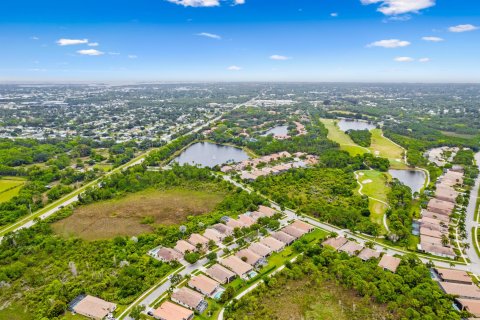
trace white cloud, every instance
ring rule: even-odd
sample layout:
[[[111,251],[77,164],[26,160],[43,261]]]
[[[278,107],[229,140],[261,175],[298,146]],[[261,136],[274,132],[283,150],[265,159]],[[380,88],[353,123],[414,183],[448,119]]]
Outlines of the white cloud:
[[[334,12],[329,15],[332,17],[338,17],[338,13]]]
[[[233,71],[238,71],[242,70],[242,68],[238,66],[234,65],[230,66],[226,69],[228,70]]]
[[[79,50],[76,52],[82,55],[97,56],[103,55],[105,53],[95,49],[84,49],[83,50]]]
[[[39,40],[39,37],[35,36],[33,36],[29,39],[34,40]]]
[[[269,58],[272,60],[282,61],[291,59],[291,58],[286,56],[280,55],[274,54],[276,55],[271,55]]]
[[[376,41],[367,45],[367,47],[375,47],[392,48],[405,47],[410,45],[411,44],[409,41],[405,41],[397,39],[388,39],[386,40],[382,40]]]
[[[461,25],[453,26],[449,28],[449,31],[452,32],[458,33],[472,31],[476,30],[480,27],[475,26],[471,24],[463,24]]]
[[[82,44],[86,44],[88,43],[88,39],[67,39],[63,38],[58,40],[57,41],[56,43],[61,46],[76,45]]]
[[[444,39],[439,37],[431,36],[426,36],[421,38],[423,39],[421,40],[432,42],[440,42],[444,41]]]
[[[212,7],[219,6],[220,4],[219,0],[166,0],[168,1],[175,4],[184,6],[185,7]]]
[[[432,60],[429,58],[420,58],[418,61],[424,63],[429,62]]]
[[[235,5],[240,5],[245,4],[245,0],[236,0],[234,1]]]
[[[116,52],[108,52],[109,55],[120,55],[120,53]]]
[[[86,44],[91,47],[95,47],[100,45],[99,44],[98,42],[94,42]]]
[[[393,60],[399,62],[413,62],[414,60],[413,58],[409,57],[397,57]]]
[[[135,59],[139,57],[136,55],[131,54],[127,56],[129,57],[127,58],[131,59]]]
[[[196,35],[209,38],[215,39],[219,40],[222,39],[220,35],[215,34],[206,32],[204,32],[200,33],[196,34]]]
[[[376,10],[386,15],[396,15],[408,13],[412,12],[417,13],[421,10],[431,7],[435,6],[435,0],[361,0],[361,3],[365,5],[376,4],[380,4],[379,8]]]

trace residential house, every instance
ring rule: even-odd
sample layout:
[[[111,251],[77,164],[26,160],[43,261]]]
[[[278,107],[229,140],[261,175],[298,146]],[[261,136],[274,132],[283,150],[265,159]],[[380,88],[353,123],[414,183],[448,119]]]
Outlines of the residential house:
[[[243,261],[249,264],[254,267],[257,267],[261,265],[265,264],[265,259],[261,256],[255,253],[249,249],[243,249],[238,251],[235,255],[235,256],[239,258]]]
[[[423,210],[422,213],[422,218],[426,217],[438,220],[448,225],[450,218],[447,216],[432,212],[431,211]]]
[[[443,234],[441,231],[433,230],[429,228],[427,228],[422,225],[420,228],[420,234],[422,237],[425,236],[441,239]]]
[[[260,205],[257,211],[268,217],[272,217],[276,212],[277,211],[271,208],[266,206]]]
[[[208,307],[208,303],[204,300],[203,295],[184,286],[172,293],[171,300],[179,304],[192,310],[199,311],[197,312],[201,313]]]
[[[470,285],[474,283],[473,282],[471,276],[469,276],[467,272],[458,270],[447,269],[439,268],[434,268],[434,270],[438,276],[442,281],[447,282],[457,283]]]
[[[192,233],[187,241],[191,244],[197,248],[198,247],[200,247],[207,250],[209,239],[199,234],[195,233],[193,235]]]
[[[272,233],[271,236],[276,239],[283,242],[287,245],[289,245],[293,243],[296,239],[296,238],[286,233],[281,231],[279,231]]]
[[[212,228],[208,228],[204,231],[203,236],[208,239],[216,242],[214,243],[218,243],[222,241],[226,236],[217,231],[216,229]]]
[[[314,230],[315,228],[314,226],[310,224],[300,220],[296,220],[290,225],[296,228],[304,231],[308,233]]]
[[[480,300],[467,299],[457,298],[456,300],[456,304],[458,305],[460,310],[465,311],[466,311],[471,314],[475,317],[474,319],[480,318]]]
[[[163,247],[158,250],[156,254],[158,259],[164,262],[180,261],[183,257],[183,255],[173,249]]]
[[[193,311],[186,308],[180,306],[169,301],[166,301],[160,305],[160,307],[153,311],[153,317],[160,320],[189,320],[193,319],[194,315]]]
[[[247,227],[249,227],[256,223],[256,221],[250,217],[245,214],[242,214],[238,216],[238,221],[242,223]]]
[[[251,246],[247,247],[253,252],[264,258],[270,255],[273,251],[271,248],[259,242],[255,242],[249,245]]]
[[[470,285],[450,282],[439,282],[440,287],[446,294],[453,295],[463,298],[469,299],[480,300],[480,288],[473,284]]]
[[[308,232],[301,229],[299,229],[291,225],[289,225],[279,230],[297,239],[299,238]]]
[[[282,242],[270,236],[267,237],[262,239],[261,239],[259,243],[268,247],[274,251],[274,252],[278,252],[282,251],[285,247],[285,243]]]
[[[342,237],[338,237],[334,238],[333,237],[326,240],[321,244],[324,246],[329,246],[337,250],[344,245],[348,241],[346,238]]]
[[[347,241],[347,242],[337,250],[340,252],[344,252],[351,256],[357,255],[364,247],[353,241]]]
[[[207,269],[205,272],[209,277],[222,284],[228,283],[234,280],[236,276],[236,274],[224,267],[219,264],[214,264],[214,265]]]
[[[457,192],[451,187],[441,184],[437,186],[435,194],[435,198],[445,201],[455,203],[458,195],[458,192]]]
[[[394,273],[395,273],[398,267],[401,262],[401,259],[385,254],[382,257],[378,264],[378,266],[384,269],[384,270],[388,270]]]
[[[187,252],[193,252],[197,250],[195,246],[194,246],[190,243],[184,240],[178,240],[174,248],[175,250],[183,255]]]
[[[117,308],[116,304],[115,304],[93,296],[87,295],[73,305],[71,305],[71,309],[76,313],[84,316],[91,319],[100,320],[105,318],[108,314],[113,312]]]
[[[453,258],[457,257],[453,249],[449,247],[446,247],[442,245],[435,245],[428,242],[424,242],[422,238],[420,245],[420,249],[425,252],[428,253],[444,257]]]
[[[238,228],[242,228],[246,226],[241,222],[232,218],[230,218],[226,223],[227,226],[233,229]]]
[[[456,205],[450,202],[441,200],[434,198],[429,201],[429,202],[427,206],[428,211],[446,216],[450,216],[455,206]]]
[[[213,297],[218,289],[220,288],[220,284],[216,281],[202,274],[201,274],[191,278],[189,282],[188,281],[188,286],[196,290],[204,295],[208,297]]]
[[[219,261],[221,262],[219,263],[221,264],[232,271],[236,274],[242,278],[248,278],[248,274],[253,271],[253,267],[236,256],[229,256]]]
[[[370,259],[375,258],[375,259],[380,257],[380,252],[378,252],[369,248],[364,248],[358,255],[358,257],[364,261],[366,261]]]
[[[232,236],[233,234],[233,228],[229,227],[224,224],[220,223],[213,225],[212,227],[220,233],[226,236]]]

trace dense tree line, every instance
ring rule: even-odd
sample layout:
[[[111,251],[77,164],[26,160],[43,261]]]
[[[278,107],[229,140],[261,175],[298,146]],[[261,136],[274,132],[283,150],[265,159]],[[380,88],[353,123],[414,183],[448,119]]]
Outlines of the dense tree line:
[[[188,145],[193,142],[198,138],[198,134],[188,134],[190,135],[185,135],[178,138],[174,140],[168,144],[157,149],[149,153],[145,159],[145,163],[150,166],[158,165],[168,159],[176,152],[182,149]]]
[[[371,139],[372,135],[370,131],[366,129],[364,130],[347,130],[346,132],[355,143],[363,147],[370,147],[371,143]]]
[[[390,230],[389,239],[400,244],[407,245],[408,243],[408,239],[411,234],[413,218],[412,203],[412,194],[411,189],[403,184],[398,179],[394,179],[389,183],[390,191],[387,196],[390,207],[387,211],[386,214],[389,220],[389,228]]]
[[[352,290],[372,304],[386,305],[388,313],[377,317],[385,319],[423,319],[432,320],[436,319],[455,320],[468,317],[468,313],[456,311],[453,306],[453,298],[443,293],[436,282],[432,280],[429,270],[419,259],[412,255],[402,256],[402,261],[395,274],[377,267],[377,258],[364,262],[356,257],[350,257],[344,253],[338,253],[328,248],[323,249],[317,244],[310,244],[305,250],[304,256],[299,258],[295,263],[287,263],[286,268],[271,278],[264,279],[264,283],[259,286],[251,293],[226,306],[225,319],[277,319],[269,307],[278,296],[288,294],[285,288],[291,283],[298,281],[306,281],[307,290],[317,289],[320,295],[325,288],[322,284],[326,281],[332,281],[337,283],[348,290]],[[354,314],[358,316],[359,314],[372,315],[360,305]],[[297,305],[300,301],[291,301],[292,307]],[[313,304],[302,307],[309,309]]]
[[[351,171],[327,168],[315,168],[311,169],[304,169],[290,170],[282,174],[260,177],[252,183],[253,187],[282,206],[298,210],[298,212],[316,217],[323,221],[331,223],[340,227],[363,232],[373,235],[379,235],[380,229],[378,225],[370,221],[369,217],[368,198],[359,195],[354,191],[357,187],[356,179]]]

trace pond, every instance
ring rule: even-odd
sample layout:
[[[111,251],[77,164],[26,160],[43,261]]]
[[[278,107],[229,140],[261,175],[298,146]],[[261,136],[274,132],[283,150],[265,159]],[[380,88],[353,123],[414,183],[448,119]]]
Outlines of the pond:
[[[277,126],[270,129],[264,134],[266,136],[270,134],[277,135],[287,135],[288,133],[288,126],[284,125],[280,126]]]
[[[229,146],[220,145],[207,142],[199,142],[190,146],[172,161],[182,165],[187,163],[193,165],[199,165],[205,167],[212,167],[229,162],[238,162],[249,159],[248,154],[241,149]]]
[[[370,130],[374,129],[377,127],[373,124],[365,121],[358,120],[340,119],[337,124],[340,129],[341,130],[345,132],[349,130],[366,130],[364,129]]]
[[[412,193],[415,192],[419,192],[423,187],[426,180],[426,175],[424,171],[418,170],[398,170],[392,169],[388,171],[391,176],[398,179],[404,184],[408,186],[412,189]]]

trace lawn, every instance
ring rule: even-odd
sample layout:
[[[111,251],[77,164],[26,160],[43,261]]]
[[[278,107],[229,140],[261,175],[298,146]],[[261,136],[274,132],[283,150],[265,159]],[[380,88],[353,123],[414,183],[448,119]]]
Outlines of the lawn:
[[[383,217],[388,207],[388,206],[381,202],[389,203],[387,197],[389,190],[387,183],[391,179],[388,174],[373,170],[356,171],[358,177],[357,181],[362,185],[361,193],[369,197],[369,207],[371,214],[370,218],[374,222],[382,226],[382,230],[385,231],[383,224]],[[360,192],[360,185],[358,190]]]
[[[9,306],[7,306],[3,309],[0,309],[0,319],[17,320],[28,320],[33,319],[33,318],[32,314],[28,312],[20,305],[13,304]]]
[[[12,198],[18,194],[21,188],[25,183],[25,180],[20,178],[14,177],[5,177],[1,179],[0,180],[0,203],[9,201]]]
[[[200,215],[212,211],[215,207],[224,197],[222,193],[205,191],[196,191],[185,189],[172,189],[170,190],[148,190],[128,195],[121,199],[115,199],[78,207],[72,215],[53,224],[55,232],[66,237],[77,236],[87,240],[93,240],[110,238],[120,235],[130,236],[152,231],[152,225],[145,223],[147,219],[156,224],[170,225],[180,223],[186,220],[189,215]]]
[[[340,144],[340,149],[349,152],[350,155],[354,156],[359,154],[363,154],[370,151],[366,148],[361,147],[354,143],[350,137],[337,126],[337,121],[333,119],[321,119],[321,121],[325,126],[327,128],[328,132],[327,138],[331,140]]]
[[[384,137],[381,129],[371,129],[372,137],[372,142],[370,148],[369,148],[373,154],[390,160],[390,164],[391,168],[396,169],[404,169],[408,166],[403,162],[404,154],[404,150],[389,139]]]

